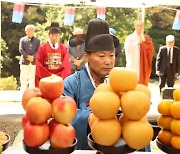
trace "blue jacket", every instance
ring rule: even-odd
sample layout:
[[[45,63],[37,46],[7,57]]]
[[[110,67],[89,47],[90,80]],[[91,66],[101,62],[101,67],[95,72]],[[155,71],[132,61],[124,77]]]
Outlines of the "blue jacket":
[[[71,97],[76,101],[78,110],[76,116],[72,122],[72,124],[74,127],[76,131],[76,136],[78,140],[77,147],[77,149],[81,149],[85,150],[86,149],[90,149],[87,142],[87,135],[88,121],[88,117],[90,113],[90,110],[88,106],[87,108],[87,103],[89,103],[89,101],[95,89],[93,86],[85,66],[81,69],[81,71],[75,73],[67,77],[64,81],[64,90],[63,95],[66,95]]]

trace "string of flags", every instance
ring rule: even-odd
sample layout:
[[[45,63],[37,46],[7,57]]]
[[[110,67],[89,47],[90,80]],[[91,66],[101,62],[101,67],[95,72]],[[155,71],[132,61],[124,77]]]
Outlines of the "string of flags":
[[[12,18],[12,22],[17,23],[22,23],[23,16],[24,12],[25,5],[23,4],[18,3],[14,3],[13,13]],[[68,7],[65,9],[64,24],[64,25],[68,26],[72,26],[74,22],[75,16],[75,8],[73,7]],[[105,21],[106,8],[104,7],[97,7],[97,18],[104,19]]]

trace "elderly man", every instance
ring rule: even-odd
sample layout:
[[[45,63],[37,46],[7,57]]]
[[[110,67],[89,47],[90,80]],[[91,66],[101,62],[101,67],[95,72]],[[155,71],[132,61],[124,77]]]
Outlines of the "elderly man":
[[[108,77],[109,73],[114,66],[115,62],[115,51],[114,42],[112,37],[109,33],[109,27],[108,23],[104,20],[98,19],[93,19],[89,21],[85,42],[85,47],[84,58],[87,63],[85,65],[81,70],[71,75],[64,80],[64,91],[63,95],[66,95],[71,97],[76,101],[78,110],[75,118],[72,123],[76,131],[76,136],[78,140],[77,149],[90,149],[87,143],[87,136],[88,118],[90,111],[88,105],[90,99],[94,91],[98,85],[104,82],[108,82]]]
[[[167,80],[167,86],[169,87],[173,87],[174,85],[174,80],[175,76],[178,76],[180,67],[180,59],[179,55],[180,49],[174,46],[175,42],[175,38],[173,35],[170,35],[166,36],[166,45],[159,48],[159,50],[156,61],[156,73],[158,77],[159,75],[159,83],[160,93],[162,89],[165,85],[165,84]]]
[[[154,47],[151,38],[143,33],[144,25],[144,24],[142,21],[138,20],[135,24],[135,30],[132,34],[128,35],[125,41],[125,46],[126,64],[126,68],[135,70],[138,74],[139,79],[139,83],[146,85],[148,85],[148,84],[152,69],[152,63],[154,52]]]
[[[83,30],[80,28],[76,28],[73,33],[74,35],[70,37],[68,48],[68,52],[70,57],[71,67],[71,72],[72,74],[77,71],[78,71],[84,66],[85,62],[83,58],[84,49],[85,47],[85,43],[83,37]]]
[[[20,67],[20,81],[21,85],[20,90],[22,93],[29,87],[30,88],[34,88],[35,86],[35,79],[36,61],[36,55],[40,45],[40,40],[34,36],[35,30],[35,26],[33,25],[27,25],[25,28],[26,36],[22,37],[20,40],[19,47],[19,51],[21,54],[20,63],[19,61]]]

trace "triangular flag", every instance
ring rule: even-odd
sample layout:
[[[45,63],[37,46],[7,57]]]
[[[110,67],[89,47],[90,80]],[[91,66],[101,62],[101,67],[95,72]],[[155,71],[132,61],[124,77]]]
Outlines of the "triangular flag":
[[[75,8],[71,7],[72,8],[66,8],[64,20],[64,25],[71,26],[72,26],[74,22],[75,12]]]
[[[176,30],[180,30],[180,10],[177,10],[176,14],[173,25],[172,29]]]
[[[23,4],[19,4],[15,3],[14,5],[12,18],[12,22],[17,23],[21,23],[23,18],[24,10],[25,5]]]
[[[106,8],[104,7],[98,7],[97,10],[97,18],[99,18],[105,20],[105,15],[106,17],[105,13],[106,15]]]

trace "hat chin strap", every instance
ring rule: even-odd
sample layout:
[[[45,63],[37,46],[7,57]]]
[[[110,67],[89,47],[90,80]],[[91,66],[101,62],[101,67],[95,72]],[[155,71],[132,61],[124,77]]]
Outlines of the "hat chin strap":
[[[90,71],[91,70],[100,80],[102,84],[104,81],[107,77],[107,76],[102,77],[95,72],[90,66],[89,64]]]

